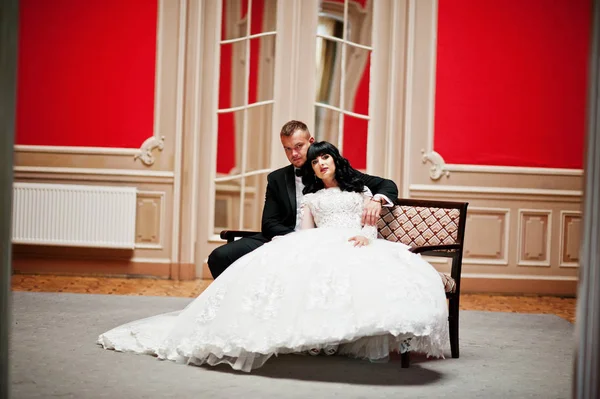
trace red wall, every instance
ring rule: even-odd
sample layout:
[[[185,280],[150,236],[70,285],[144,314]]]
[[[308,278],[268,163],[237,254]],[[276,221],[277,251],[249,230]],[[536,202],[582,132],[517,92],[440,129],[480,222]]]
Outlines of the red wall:
[[[568,168],[581,168],[583,161],[583,146],[585,130],[586,93],[591,13],[591,0],[506,0],[500,1],[464,0],[439,0],[434,149],[442,155],[447,163]]]
[[[157,13],[157,0],[20,0],[16,132],[16,143],[26,145],[82,146],[139,148],[143,141],[153,134]]]

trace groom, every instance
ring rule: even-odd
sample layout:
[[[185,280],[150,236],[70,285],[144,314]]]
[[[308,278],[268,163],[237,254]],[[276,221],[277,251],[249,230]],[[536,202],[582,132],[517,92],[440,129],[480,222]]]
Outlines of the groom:
[[[268,181],[262,217],[262,233],[240,239],[217,248],[209,255],[208,265],[212,275],[215,280],[229,266],[239,258],[275,238],[292,232],[299,229],[300,223],[300,213],[299,204],[302,197],[302,191],[303,187],[300,176],[295,173],[305,162],[308,148],[314,141],[307,127],[303,122],[293,120],[286,123],[281,129],[280,138],[286,155],[291,164],[270,173],[267,178]],[[398,195],[398,190],[396,184],[390,180],[362,174],[363,183],[374,193],[374,197],[367,201],[363,213],[363,224],[376,225],[382,206],[391,206]]]

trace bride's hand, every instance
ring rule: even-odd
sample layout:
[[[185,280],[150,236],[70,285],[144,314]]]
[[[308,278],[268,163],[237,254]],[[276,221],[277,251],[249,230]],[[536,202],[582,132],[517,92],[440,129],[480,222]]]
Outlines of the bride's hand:
[[[354,236],[352,237],[347,241],[352,242],[354,242],[354,247],[360,247],[365,246],[369,244],[369,239],[363,236],[359,235],[358,236]]]

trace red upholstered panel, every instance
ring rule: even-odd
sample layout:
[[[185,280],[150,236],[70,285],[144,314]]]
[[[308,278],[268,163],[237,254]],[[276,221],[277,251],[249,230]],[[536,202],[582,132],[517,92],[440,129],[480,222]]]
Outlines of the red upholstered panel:
[[[16,133],[16,144],[39,145],[117,147],[136,148],[153,133],[157,18],[157,0],[20,0],[19,43]]]
[[[591,15],[591,0],[511,0],[493,1],[471,0],[439,0],[434,149],[440,153],[448,163],[569,168],[582,168],[585,125],[587,70]]]

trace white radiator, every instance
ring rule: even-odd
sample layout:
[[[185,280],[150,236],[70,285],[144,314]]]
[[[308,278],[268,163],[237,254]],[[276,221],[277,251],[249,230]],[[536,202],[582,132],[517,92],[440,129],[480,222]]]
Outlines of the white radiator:
[[[45,184],[16,182],[13,187],[12,242],[16,244],[29,244],[133,249],[135,240],[136,206],[136,187],[110,187],[62,184]]]

